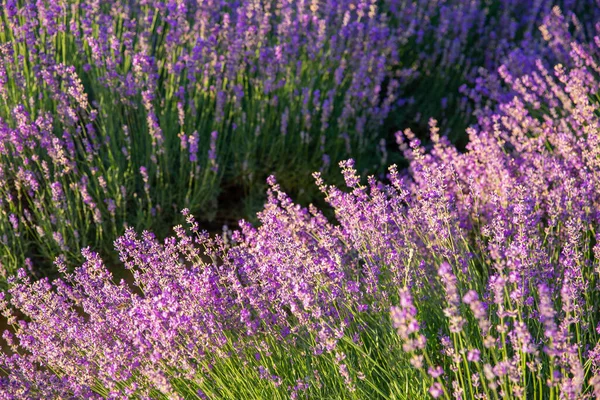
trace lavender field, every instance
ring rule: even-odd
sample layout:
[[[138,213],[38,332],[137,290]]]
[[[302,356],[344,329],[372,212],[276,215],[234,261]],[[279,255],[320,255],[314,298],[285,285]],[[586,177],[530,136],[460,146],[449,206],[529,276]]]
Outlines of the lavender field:
[[[0,0],[0,399],[383,399],[541,400],[600,399],[600,1],[591,0]]]

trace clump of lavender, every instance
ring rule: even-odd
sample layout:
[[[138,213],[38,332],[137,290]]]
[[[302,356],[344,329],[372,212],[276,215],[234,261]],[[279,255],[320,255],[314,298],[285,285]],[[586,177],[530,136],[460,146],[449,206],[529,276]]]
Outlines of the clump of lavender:
[[[399,63],[397,45],[409,31],[390,23],[404,14],[393,2],[331,2],[253,1],[232,2],[155,1],[99,3],[72,1],[22,3],[6,0],[0,2],[0,235],[2,246],[0,261],[10,273],[28,257],[49,261],[59,254],[76,257],[79,248],[92,244],[105,249],[128,226],[159,229],[173,219],[182,207],[210,216],[222,187],[244,193],[261,191],[265,177],[274,170],[292,188],[298,176],[304,177],[349,153],[368,155],[397,95],[398,79],[389,74],[390,67]]]

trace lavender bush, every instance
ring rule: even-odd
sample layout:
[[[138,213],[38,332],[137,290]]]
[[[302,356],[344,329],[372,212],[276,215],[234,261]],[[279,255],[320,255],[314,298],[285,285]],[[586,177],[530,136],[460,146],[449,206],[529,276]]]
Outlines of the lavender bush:
[[[599,18],[595,14],[600,8],[582,4],[585,10],[587,6],[589,11],[581,11],[580,15],[588,18],[581,20],[569,9],[563,10],[556,6],[544,16],[539,27],[543,42],[542,46],[529,45],[524,45],[511,50],[505,60],[497,69],[496,73],[481,69],[477,83],[471,87],[463,84],[461,91],[470,98],[475,106],[473,116],[481,124],[489,126],[488,115],[502,113],[503,104],[511,102],[515,96],[524,101],[529,101],[530,95],[523,93],[523,87],[529,87],[531,78],[539,83],[541,78],[540,73],[545,77],[550,69],[559,64],[568,69],[577,68],[580,64],[578,56],[573,56],[572,44],[576,42],[578,47],[582,47],[589,51],[589,45],[595,42],[599,29],[597,22]],[[524,82],[520,84],[522,78]]]
[[[262,191],[262,182],[272,171],[297,192],[312,170],[325,169],[343,155],[377,154],[378,130],[396,98],[400,79],[390,75],[390,66],[399,64],[398,45],[408,32],[400,19],[405,12],[392,1],[359,3],[343,2],[249,1],[235,2],[149,1],[85,2],[75,1],[0,2],[0,205],[1,262],[9,272],[25,262],[25,256],[38,261],[51,260],[59,253],[75,258],[80,247],[90,244],[106,248],[128,226],[159,229],[172,220],[184,206],[209,218],[220,191],[241,197]]]

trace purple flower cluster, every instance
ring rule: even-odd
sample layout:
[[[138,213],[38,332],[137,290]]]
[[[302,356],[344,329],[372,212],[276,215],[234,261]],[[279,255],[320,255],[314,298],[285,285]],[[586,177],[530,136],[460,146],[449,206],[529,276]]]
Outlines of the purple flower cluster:
[[[541,37],[536,44],[525,42],[519,46],[512,48],[505,58],[492,69],[481,70],[475,83],[461,86],[461,92],[474,101],[476,105],[474,115],[479,119],[489,116],[490,110],[497,112],[498,106],[511,101],[516,96],[521,96],[523,87],[518,78],[524,76],[526,80],[523,85],[528,86],[534,82],[540,83],[540,77],[545,77],[544,73],[540,76],[540,68],[550,69],[555,65],[560,64],[566,67],[577,67],[576,61],[571,55],[573,43],[578,43],[578,47],[585,47],[594,42],[598,32],[598,6],[583,2],[574,8],[554,6],[551,11],[546,12],[540,20],[538,26]],[[531,98],[524,95],[523,100]],[[527,77],[534,80],[529,81]]]
[[[391,66],[399,64],[398,45],[410,31],[404,28],[404,10],[394,2],[304,1],[119,1],[109,3],[63,1],[22,3],[12,0],[1,0],[0,5],[0,213],[1,263],[11,272],[31,254],[39,254],[48,262],[60,253],[75,258],[79,248],[89,244],[105,248],[128,226],[156,227],[171,219],[178,208],[189,207],[195,212],[205,212],[214,205],[220,186],[261,184],[271,170],[308,175],[332,155],[367,152],[398,95],[399,78],[390,75]],[[12,239],[18,232],[8,217],[11,213],[19,218],[21,228],[31,232],[16,243]]]
[[[573,39],[591,42],[596,34],[595,24],[600,16],[597,1],[536,1],[504,0],[491,3],[484,1],[438,1],[417,2],[421,19],[415,21],[415,52],[407,54],[418,68],[418,74],[406,75],[409,90],[401,91],[399,102],[403,111],[392,114],[399,127],[413,126],[424,131],[429,118],[437,119],[443,132],[454,140],[466,142],[463,130],[470,123],[476,122],[476,117],[490,108],[510,98],[515,94],[504,85],[497,68],[504,66],[512,70],[514,74],[521,75],[533,71],[537,61],[550,65],[568,62],[568,46]]]

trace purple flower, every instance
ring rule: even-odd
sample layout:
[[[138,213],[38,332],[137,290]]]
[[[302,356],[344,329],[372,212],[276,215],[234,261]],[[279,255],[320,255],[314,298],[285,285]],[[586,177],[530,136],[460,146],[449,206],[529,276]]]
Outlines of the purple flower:
[[[433,398],[438,398],[444,394],[442,387],[442,385],[438,382],[434,382],[430,388],[429,387],[429,392]]]
[[[477,349],[472,349],[467,352],[467,360],[471,362],[479,362],[480,360],[480,351]]]

